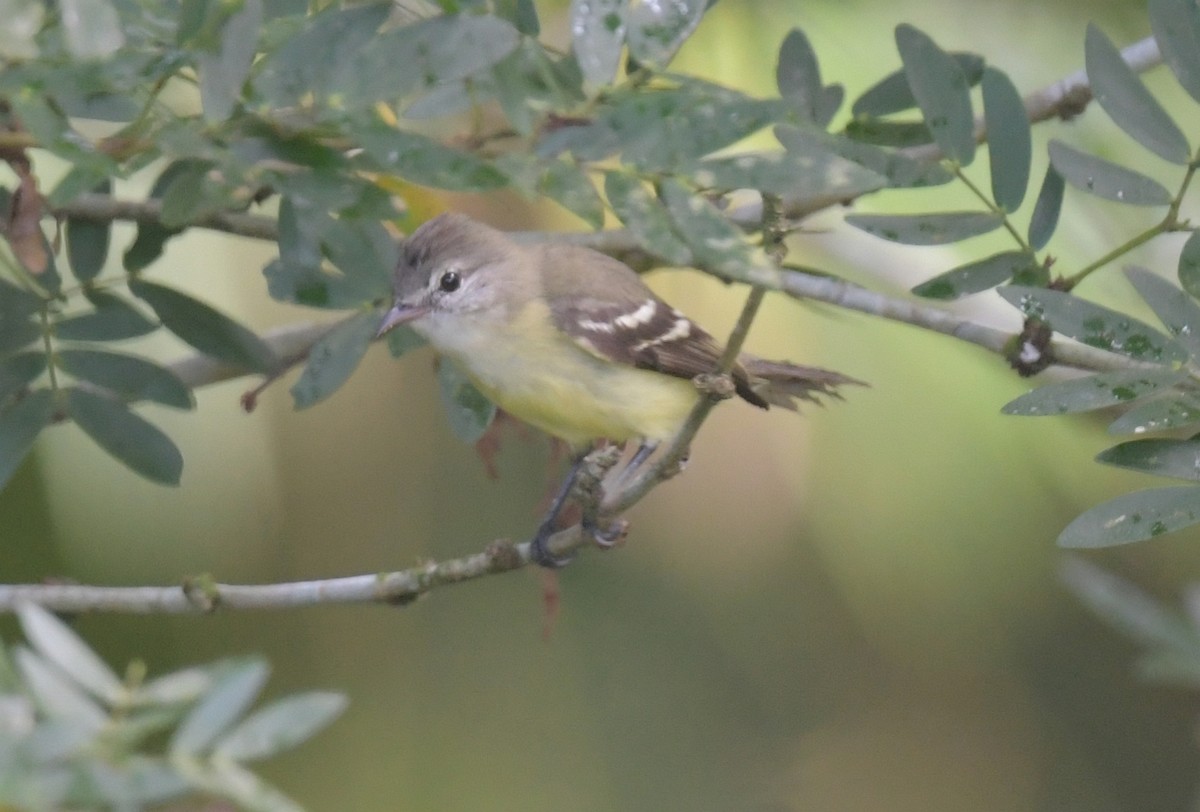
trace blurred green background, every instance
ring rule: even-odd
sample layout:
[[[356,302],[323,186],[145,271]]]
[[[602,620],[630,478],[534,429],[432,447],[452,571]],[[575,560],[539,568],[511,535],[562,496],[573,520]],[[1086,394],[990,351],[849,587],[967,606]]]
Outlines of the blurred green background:
[[[75,625],[115,666],[142,657],[153,673],[226,655],[261,652],[274,663],[273,695],[319,687],[346,691],[351,709],[332,727],[263,771],[310,810],[1180,810],[1196,799],[1195,694],[1136,682],[1130,670],[1137,649],[1084,612],[1057,581],[1056,534],[1080,511],[1112,495],[1157,483],[1090,462],[1110,441],[1099,418],[1025,419],[1000,416],[999,407],[1028,388],[995,357],[951,339],[869,317],[774,299],[750,336],[753,352],[836,368],[872,383],[840,403],[795,415],[724,405],[701,433],[685,475],[660,488],[631,513],[632,533],[621,551],[587,554],[560,574],[561,611],[546,634],[542,574],[527,570],[440,591],[404,609],[361,606],[179,618],[81,617]],[[270,389],[249,417],[238,406],[248,379],[203,389],[197,414],[144,409],[180,443],[187,464],[181,489],[153,487],[101,454],[70,425],[46,433],[33,460],[0,496],[3,581],[59,576],[106,584],[177,583],[185,573],[210,572],[223,581],[258,582],[375,572],[477,551],[495,537],[528,535],[548,481],[547,444],[509,431],[491,482],[475,452],[450,436],[425,350],[395,362],[378,346],[335,398],[296,414],[283,383]],[[915,23],[949,49],[981,52],[1028,93],[1081,67],[1085,21],[1093,18],[1120,44],[1149,33],[1142,2],[836,1],[725,3],[712,11],[674,67],[759,94],[772,92],[775,51],[789,27],[802,27],[818,51],[826,79],[845,83],[850,99],[899,64],[891,36],[897,22]],[[269,301],[259,271],[271,254],[264,246],[211,234],[176,239],[151,275],[188,288],[259,328],[312,317]],[[831,211],[793,243],[793,257],[881,290],[898,291],[989,249],[984,239],[953,250],[897,248],[847,228]],[[1191,532],[1091,557],[1171,601],[1200,571],[1200,534]],[[1154,216],[1068,194],[1066,215],[1050,250],[1068,270],[1100,254]],[[720,336],[735,320],[743,293],[686,271],[654,273],[654,287]],[[1124,160],[1175,185],[1175,177],[1092,109],[1078,122],[1039,125],[1038,144],[1053,136]],[[561,215],[513,201],[447,200],[503,227],[577,227]],[[970,199],[939,190],[864,199],[858,209],[956,208]],[[1090,280],[1081,293],[1129,308],[1133,294],[1115,269]],[[1189,132],[1200,118],[1162,70],[1148,80]],[[1013,314],[989,293],[962,306],[980,321],[1015,326]],[[1179,241],[1162,239],[1136,253],[1138,263],[1172,270]],[[549,35],[565,38],[565,3],[538,3]],[[186,350],[165,340],[147,350],[172,359]]]

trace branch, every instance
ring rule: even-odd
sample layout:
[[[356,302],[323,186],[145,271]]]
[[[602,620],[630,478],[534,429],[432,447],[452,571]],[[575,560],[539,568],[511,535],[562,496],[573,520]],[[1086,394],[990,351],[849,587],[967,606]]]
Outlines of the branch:
[[[104,222],[117,220],[144,223],[161,224],[162,202],[156,198],[139,201],[121,200],[107,195],[95,193],[83,193],[67,203],[52,210],[51,214],[59,218],[69,217]],[[279,234],[278,222],[274,217],[241,213],[220,212],[208,216],[189,225],[257,239],[276,242]]]

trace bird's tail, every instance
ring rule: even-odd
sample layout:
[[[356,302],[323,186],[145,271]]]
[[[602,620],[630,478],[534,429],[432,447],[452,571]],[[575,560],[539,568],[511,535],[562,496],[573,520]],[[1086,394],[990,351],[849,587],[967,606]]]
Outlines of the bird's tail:
[[[767,404],[797,411],[801,400],[821,404],[820,396],[841,399],[839,387],[851,385],[868,386],[864,382],[831,370],[794,364],[784,361],[769,361],[744,354],[739,360],[750,380],[750,389],[764,403],[755,403],[766,408]]]

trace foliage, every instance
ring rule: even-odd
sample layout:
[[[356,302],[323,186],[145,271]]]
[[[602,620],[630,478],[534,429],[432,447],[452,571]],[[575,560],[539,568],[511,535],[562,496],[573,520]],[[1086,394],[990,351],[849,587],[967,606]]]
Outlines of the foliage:
[[[673,55],[699,25],[710,3],[574,2],[566,53],[545,43],[532,0],[442,2],[419,13],[385,2],[310,5],[302,0],[92,0],[88,3],[5,0],[0,45],[0,156],[13,172],[3,196],[5,249],[0,258],[0,487],[13,475],[44,427],[70,419],[113,457],[154,482],[178,484],[184,463],[171,439],[131,408],[141,400],[192,409],[192,393],[170,368],[116,347],[163,328],[230,369],[277,378],[291,363],[254,332],[192,295],[149,278],[168,241],[189,228],[244,229],[246,214],[275,237],[279,255],[263,269],[269,293],[280,302],[347,313],[309,353],[292,393],[298,409],[321,402],[348,379],[371,341],[397,255],[393,231],[423,187],[481,194],[503,189],[554,200],[598,230],[611,210],[655,263],[696,266],[725,280],[754,281],[775,269],[755,238],[762,219],[729,199],[739,189],[781,198],[790,218],[887,188],[903,190],[960,182],[977,195],[977,209],[904,215],[849,214],[848,224],[885,240],[916,245],[944,244],[1003,229],[1014,246],[940,273],[913,289],[919,297],[948,300],[995,288],[1027,317],[1027,331],[1012,344],[1011,360],[1020,371],[1034,373],[1054,361],[1047,330],[1126,356],[1129,370],[1055,384],[1009,404],[1013,414],[1053,414],[1120,405],[1133,406],[1112,424],[1116,432],[1182,429],[1200,423],[1196,382],[1200,241],[1192,235],[1177,268],[1183,291],[1138,268],[1127,273],[1167,332],[1077,298],[1072,291],[1092,274],[1158,234],[1191,229],[1178,215],[1196,160],[1186,136],[1097,27],[1086,30],[1086,72],[1099,106],[1137,144],[1181,169],[1177,193],[1139,172],[1054,140],[1038,195],[1028,196],[1032,158],[1030,125],[1021,97],[1006,74],[977,55],[949,52],[912,25],[895,30],[901,67],[854,100],[844,127],[829,131],[846,97],[840,84],[826,84],[807,36],[796,29],[787,35],[777,57],[777,94],[764,99],[668,70]],[[1068,186],[1117,203],[1165,209],[1161,223],[1066,275],[1052,276],[1045,249],[1057,222]],[[1200,521],[1200,491],[1192,487],[1130,496],[1079,518],[1060,539],[1070,546],[1095,546],[1144,538]],[[1148,14],[1165,61],[1187,93],[1200,100],[1200,14],[1192,0],[1151,0]],[[1105,462],[1195,481],[1194,439],[1125,442],[1100,457]],[[132,243],[113,245],[114,184],[147,172],[154,178]],[[475,439],[495,411],[447,371],[442,383],[457,432]],[[981,99],[990,169],[987,191],[967,174],[977,155],[975,99]],[[38,187],[46,154],[69,168],[48,192]],[[769,129],[779,146],[747,149],[743,140]],[[105,272],[112,252],[121,250],[122,272]],[[397,354],[415,343],[401,333],[390,343]],[[1027,229],[1012,218],[1033,199]],[[430,135],[458,129],[452,140]]]
[[[299,807],[248,769],[247,763],[269,758],[310,738],[343,710],[346,701],[339,693],[310,692],[279,699],[249,713],[268,676],[268,666],[255,657],[184,669],[148,680],[142,663],[131,663],[123,680],[63,622],[37,605],[25,604],[18,613],[29,646],[0,647],[0,806],[32,810],[69,808],[139,810],[200,794],[227,799],[246,809],[281,812]]]

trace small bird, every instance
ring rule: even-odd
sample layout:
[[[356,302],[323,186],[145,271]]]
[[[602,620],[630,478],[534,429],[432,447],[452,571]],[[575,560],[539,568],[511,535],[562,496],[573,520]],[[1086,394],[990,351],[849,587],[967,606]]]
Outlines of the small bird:
[[[716,371],[724,348],[710,334],[652,292],[632,269],[609,256],[585,247],[551,242],[522,245],[499,231],[461,214],[449,213],[425,222],[404,243],[394,277],[395,302],[381,324],[379,336],[406,323],[464,372],[474,385],[501,409],[570,445],[577,460],[533,541],[530,554],[540,565],[553,567],[565,564],[544,547],[585,455],[600,438],[619,443],[637,439],[641,444],[626,471],[643,462],[658,444],[674,436],[702,395],[692,379]],[[798,400],[815,401],[818,394],[837,396],[837,386],[862,382],[830,370],[767,361],[742,353],[729,373],[737,396],[762,409],[774,405],[795,410]],[[601,543],[611,540],[595,527],[585,527]]]

